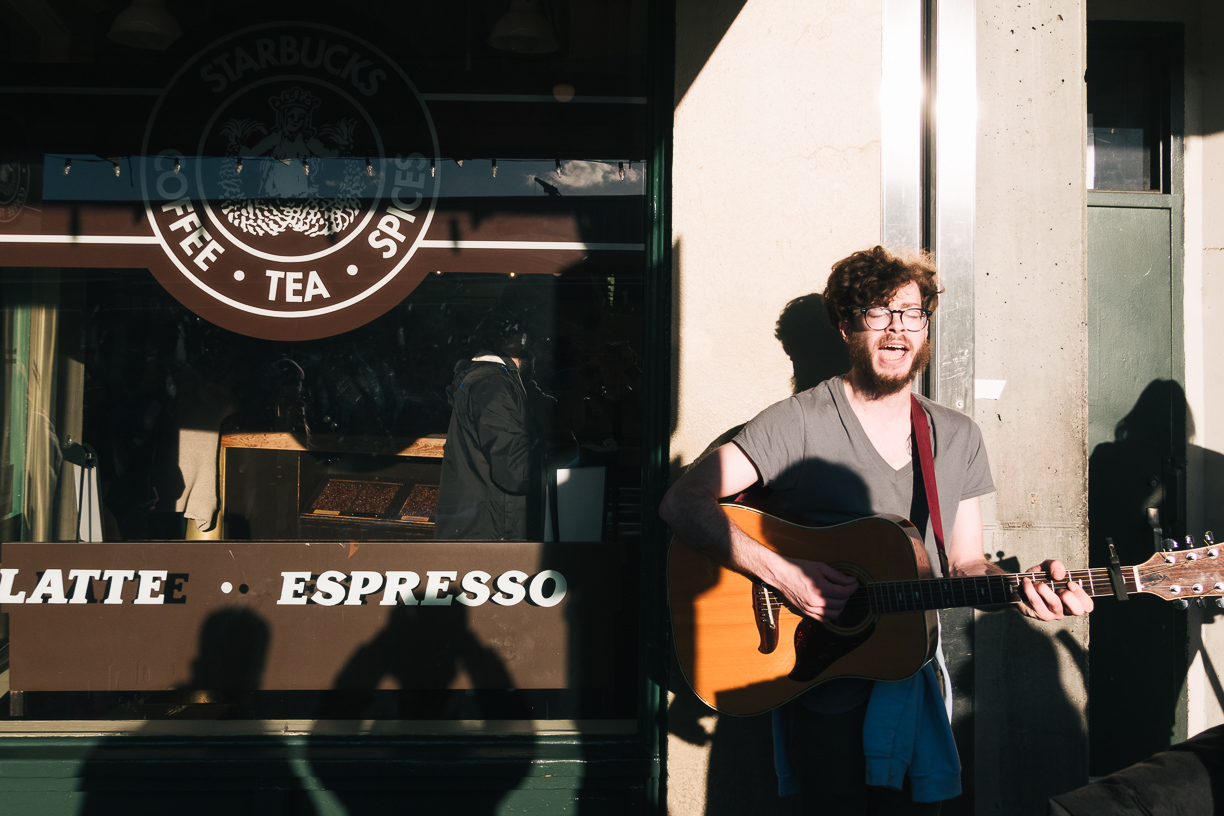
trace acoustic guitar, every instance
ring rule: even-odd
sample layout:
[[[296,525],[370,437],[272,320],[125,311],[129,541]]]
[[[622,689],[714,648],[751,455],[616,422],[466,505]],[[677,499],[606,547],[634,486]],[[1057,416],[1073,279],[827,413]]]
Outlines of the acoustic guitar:
[[[1080,581],[1090,597],[1147,593],[1169,600],[1224,596],[1224,574],[1218,546],[1158,553],[1139,566],[1068,571],[1067,579],[1056,583],[1048,575],[1028,573],[933,579],[925,548],[915,525],[900,516],[880,515],[821,529],[793,524],[751,508],[726,502],[721,508],[746,534],[785,557],[822,561],[860,582],[837,621],[826,624],[794,613],[771,587],[726,568],[675,537],[669,552],[668,579],[674,646],[686,679],[701,700],[719,712],[736,715],[762,714],[818,684],[841,676],[896,681],[913,675],[936,654],[938,609],[1018,603],[1021,580],[1027,577],[1062,589],[1069,580]]]

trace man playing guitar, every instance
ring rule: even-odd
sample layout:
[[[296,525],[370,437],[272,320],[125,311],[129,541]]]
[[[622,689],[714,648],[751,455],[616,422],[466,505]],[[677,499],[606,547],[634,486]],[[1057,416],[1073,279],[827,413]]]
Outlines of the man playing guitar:
[[[689,469],[665,494],[659,514],[685,542],[731,569],[757,579],[780,593],[791,610],[817,621],[835,622],[859,582],[823,562],[785,557],[747,535],[719,509],[718,502],[757,486],[767,489],[771,508],[809,524],[833,524],[885,512],[910,518],[924,534],[933,565],[938,562],[911,421],[911,385],[930,360],[928,324],[940,294],[935,267],[924,257],[901,258],[878,246],[852,255],[834,264],[823,298],[829,318],[849,346],[851,371],[765,409],[732,440]],[[899,790],[870,783],[862,740],[871,700],[880,681],[843,677],[815,687],[790,706],[791,750],[805,813],[936,813],[939,801],[914,801],[938,796],[907,777]],[[940,518],[946,531],[947,576],[972,576],[1003,572],[984,557],[980,497],[995,490],[980,432],[972,419],[931,401],[919,399],[930,425]],[[1045,622],[1090,612],[1094,604],[1081,585],[1071,581],[1061,590],[1025,578],[1019,608],[1026,615]],[[1055,559],[1030,569],[1064,581],[1067,570]]]

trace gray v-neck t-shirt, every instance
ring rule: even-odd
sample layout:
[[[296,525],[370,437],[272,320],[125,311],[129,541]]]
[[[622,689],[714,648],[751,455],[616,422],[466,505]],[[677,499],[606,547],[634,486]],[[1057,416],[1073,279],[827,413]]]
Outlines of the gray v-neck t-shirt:
[[[831,525],[885,512],[909,518],[923,531],[929,560],[937,575],[939,562],[931,524],[916,516],[914,502],[915,470],[913,461],[896,470],[883,459],[863,429],[846,396],[843,378],[838,376],[769,407],[748,423],[733,440],[754,464],[768,493],[769,504],[783,515],[814,525]],[[981,432],[970,417],[920,397],[931,427],[937,487],[945,542],[950,537],[960,502],[995,491]],[[839,681],[821,687],[804,704],[824,710],[840,710],[859,704],[867,695],[854,680],[838,689]],[[924,498],[918,509],[926,516]]]
[[[889,513],[910,518],[913,510],[914,462],[896,470],[883,459],[863,429],[846,396],[842,377],[836,377],[769,407],[748,423],[733,440],[758,469],[763,486],[770,490],[770,503],[779,511],[813,525],[837,524],[870,515]],[[967,416],[920,397],[931,427],[937,487],[945,539],[951,535],[959,502],[995,491],[986,452],[979,427]],[[938,564],[932,531],[925,532],[932,565]]]

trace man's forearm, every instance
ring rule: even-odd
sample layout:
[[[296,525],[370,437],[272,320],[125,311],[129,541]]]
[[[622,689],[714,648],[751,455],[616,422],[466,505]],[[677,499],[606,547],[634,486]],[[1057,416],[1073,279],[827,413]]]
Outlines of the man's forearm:
[[[757,551],[765,549],[733,523],[718,505],[720,499],[702,485],[686,483],[683,479],[668,491],[660,507],[660,515],[678,537],[688,545],[724,565],[742,573],[756,575],[752,568],[760,565],[762,557]]]

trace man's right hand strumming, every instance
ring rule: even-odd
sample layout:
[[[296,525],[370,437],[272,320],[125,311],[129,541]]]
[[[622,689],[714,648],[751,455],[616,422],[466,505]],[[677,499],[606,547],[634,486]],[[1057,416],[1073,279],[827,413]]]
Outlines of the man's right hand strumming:
[[[781,563],[774,573],[774,579],[765,581],[783,595],[791,609],[801,615],[823,622],[832,622],[838,618],[850,597],[859,586],[856,579],[838,571],[824,562],[777,557]]]

